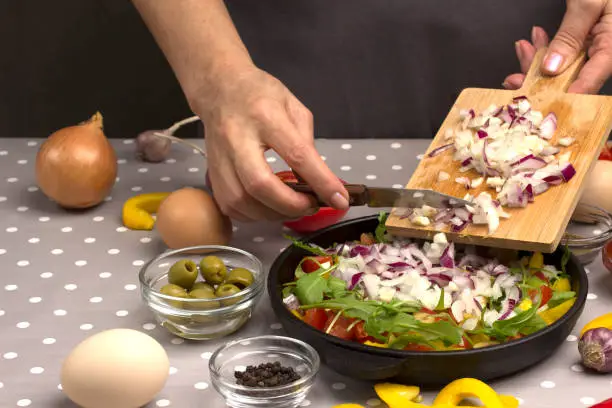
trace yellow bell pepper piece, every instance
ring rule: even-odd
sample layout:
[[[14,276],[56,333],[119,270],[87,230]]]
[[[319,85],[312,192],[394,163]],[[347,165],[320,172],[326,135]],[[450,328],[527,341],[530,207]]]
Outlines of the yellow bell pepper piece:
[[[170,193],[159,193],[147,193],[138,195],[130,198],[124,203],[122,211],[122,220],[125,227],[134,230],[152,230],[156,221],[151,215],[157,212],[161,203]]]
[[[452,382],[443,389],[434,400],[434,407],[439,405],[452,407],[457,405],[468,398],[477,398],[488,408],[505,408],[503,403],[498,395],[490,386],[479,380],[472,378],[464,378]]]
[[[377,343],[378,342],[365,341],[363,344],[365,345],[382,348],[388,348],[388,346],[387,344]]]
[[[333,406],[332,408],[366,408],[362,406],[362,405],[350,403],[346,403],[348,404],[342,404]]]
[[[583,327],[580,333],[580,338],[589,330],[597,328],[607,328],[612,330],[612,313],[607,313],[596,318],[592,320]]]
[[[562,292],[571,291],[571,284],[569,279],[567,278],[561,278],[556,280],[552,287],[553,292],[554,291],[558,291]]]
[[[399,384],[387,383],[379,383],[374,386],[375,391],[381,400],[391,407],[398,406],[403,406],[402,404],[413,402],[418,396],[419,398],[420,391],[419,387],[413,386],[408,386]]]
[[[529,310],[532,306],[533,308],[533,303],[530,299],[526,298],[521,301],[518,306],[519,309],[524,311]]]
[[[529,268],[532,269],[540,269],[544,266],[544,262],[543,255],[541,252],[534,252],[529,261]]]
[[[553,308],[545,310],[537,314],[548,324],[546,325],[551,325],[565,314],[572,307],[575,302],[575,298],[566,301]]]
[[[296,310],[292,310],[291,313],[297,317],[298,319],[303,320],[303,316]]]

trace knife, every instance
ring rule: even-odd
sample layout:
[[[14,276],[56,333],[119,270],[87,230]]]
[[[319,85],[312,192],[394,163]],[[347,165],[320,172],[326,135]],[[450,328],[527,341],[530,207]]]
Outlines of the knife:
[[[349,194],[349,205],[354,206],[385,207],[420,208],[425,205],[438,209],[457,208],[461,208],[467,205],[474,205],[471,202],[428,189],[404,189],[377,187],[371,187],[361,184],[345,184],[344,186]],[[318,198],[310,186],[304,183],[284,182],[295,191],[314,196],[320,206],[325,207],[330,206]]]

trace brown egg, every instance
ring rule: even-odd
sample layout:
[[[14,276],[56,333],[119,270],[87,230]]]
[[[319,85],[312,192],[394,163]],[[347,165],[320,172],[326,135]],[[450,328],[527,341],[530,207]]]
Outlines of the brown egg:
[[[155,226],[165,244],[170,248],[175,249],[199,245],[227,245],[232,237],[232,227],[231,220],[221,212],[213,198],[203,190],[191,188],[182,188],[171,193],[161,204],[157,213]]]

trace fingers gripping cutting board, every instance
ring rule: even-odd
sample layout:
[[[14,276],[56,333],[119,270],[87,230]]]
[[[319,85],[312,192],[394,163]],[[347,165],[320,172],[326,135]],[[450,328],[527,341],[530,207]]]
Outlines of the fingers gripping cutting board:
[[[473,109],[478,113],[492,105],[503,106],[511,103],[514,97],[527,96],[533,108],[545,114],[554,112],[558,120],[557,128],[550,142],[553,146],[562,137],[572,137],[576,141],[568,147],[562,147],[561,153],[571,152],[570,160],[577,173],[569,182],[558,185],[535,197],[535,201],[524,208],[509,208],[505,211],[511,214],[510,219],[502,219],[498,229],[490,236],[486,225],[470,225],[459,233],[450,232],[447,226],[437,230],[432,226],[424,227],[414,225],[407,219],[392,212],[386,223],[388,231],[393,235],[418,238],[430,238],[437,232],[444,232],[453,242],[513,249],[553,252],[558,245],[580,198],[584,181],[596,160],[612,128],[612,96],[569,94],[567,90],[584,64],[584,55],[567,68],[561,75],[554,77],[543,76],[539,71],[546,49],[542,49],[537,54],[522,88],[516,91],[468,88],[460,94],[431,144],[427,153],[450,142],[444,138],[448,129],[455,129],[460,122],[460,109]],[[428,188],[461,198],[469,192],[474,197],[482,191],[488,191],[494,199],[497,193],[483,183],[480,187],[468,189],[454,180],[464,175],[471,179],[481,176],[473,169],[464,174],[459,171],[460,163],[453,160],[454,149],[449,149],[433,157],[424,156],[408,183],[407,188]],[[446,171],[451,177],[444,181],[438,181],[440,171]]]

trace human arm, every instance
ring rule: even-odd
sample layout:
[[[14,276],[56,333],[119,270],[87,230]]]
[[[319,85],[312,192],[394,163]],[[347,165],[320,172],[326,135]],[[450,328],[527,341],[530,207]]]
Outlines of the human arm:
[[[348,206],[346,191],[341,182],[324,163],[314,146],[312,115],[280,81],[255,66],[234,25],[222,0],[132,0],[172,67],[193,110],[202,120],[205,126],[209,173],[216,200],[224,213],[236,219],[244,221],[298,217],[314,210],[312,200],[286,186],[273,174],[264,157],[264,152],[270,148],[276,151],[318,194],[325,201],[335,208],[344,208]]]

